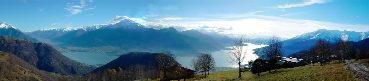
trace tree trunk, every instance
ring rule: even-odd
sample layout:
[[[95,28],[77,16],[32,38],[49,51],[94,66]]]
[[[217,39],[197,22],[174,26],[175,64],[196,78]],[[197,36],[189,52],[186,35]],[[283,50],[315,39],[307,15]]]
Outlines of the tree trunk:
[[[166,75],[167,75],[166,71],[164,69],[164,73],[162,74],[164,74],[163,79],[166,79]]]
[[[238,62],[238,67],[239,65],[238,70],[239,68],[238,74],[238,78],[241,78],[241,62]]]
[[[204,73],[205,71],[204,75],[205,73],[205,79],[207,76],[207,71],[205,69]]]

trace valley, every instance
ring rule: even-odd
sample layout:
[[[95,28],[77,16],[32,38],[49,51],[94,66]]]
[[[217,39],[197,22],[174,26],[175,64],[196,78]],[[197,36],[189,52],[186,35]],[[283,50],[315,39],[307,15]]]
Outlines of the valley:
[[[0,81],[369,81],[369,14],[369,0],[0,0]]]

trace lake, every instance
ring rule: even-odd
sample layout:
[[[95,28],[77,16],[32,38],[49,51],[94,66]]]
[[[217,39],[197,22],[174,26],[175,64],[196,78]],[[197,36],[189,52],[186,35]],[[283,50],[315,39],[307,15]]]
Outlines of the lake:
[[[115,54],[111,53],[112,54],[107,53],[101,54],[103,53],[89,52],[76,52],[66,51],[62,51],[63,55],[67,56],[68,57],[73,60],[83,63],[91,65],[102,65],[107,63],[119,57],[119,54]],[[216,67],[236,67],[236,64],[232,64],[230,61],[229,52],[231,50],[228,50],[224,49],[226,50],[222,50],[216,51],[211,53],[214,58],[216,63]],[[246,58],[243,63],[243,64],[247,64],[248,62],[249,61],[254,60],[259,57],[257,55],[252,52],[254,52],[253,49],[254,49],[266,46],[267,45],[258,45],[250,43],[247,43],[247,46],[244,47],[244,50],[246,50]],[[178,62],[182,64],[185,67],[190,68],[192,65],[192,59],[196,58],[193,56],[177,56],[176,58]]]

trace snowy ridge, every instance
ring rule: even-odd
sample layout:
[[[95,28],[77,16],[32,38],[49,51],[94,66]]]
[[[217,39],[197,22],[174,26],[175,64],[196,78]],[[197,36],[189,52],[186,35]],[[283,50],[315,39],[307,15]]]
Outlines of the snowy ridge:
[[[0,28],[5,28],[6,29],[11,28],[15,28],[13,26],[8,24],[4,22],[0,22]]]
[[[45,32],[49,31],[53,31],[66,32],[80,30],[87,31],[91,31],[106,27],[117,26],[115,25],[126,27],[135,26],[133,27],[138,26],[145,26],[138,23],[136,22],[143,22],[143,20],[142,19],[134,18],[130,18],[126,16],[118,16],[114,18],[109,22],[111,23],[105,24],[97,24],[90,26],[86,26],[78,28],[66,27],[68,28],[49,28],[38,30],[37,31]]]
[[[365,38],[369,38],[368,37],[365,32],[361,32],[360,35],[361,33],[361,40],[364,40]]]
[[[41,31],[60,31],[65,32],[77,30],[77,28],[74,28],[68,27],[66,28],[49,28],[38,30]]]
[[[322,33],[319,33],[314,36],[309,39],[315,39]]]
[[[307,41],[307,40],[324,39],[329,40],[336,39],[340,39],[350,41],[359,41],[364,39],[369,38],[369,32],[363,32],[349,31],[343,30],[345,31],[335,30],[319,29],[319,30],[311,32],[305,33],[301,35],[299,35],[295,37],[291,38],[291,40],[302,40]]]
[[[46,32],[49,31],[55,31],[66,32],[78,30],[90,31],[99,29],[103,27],[107,26],[107,24],[95,24],[97,25],[88,26],[77,28],[70,27],[62,28],[48,28],[37,30],[38,31]]]

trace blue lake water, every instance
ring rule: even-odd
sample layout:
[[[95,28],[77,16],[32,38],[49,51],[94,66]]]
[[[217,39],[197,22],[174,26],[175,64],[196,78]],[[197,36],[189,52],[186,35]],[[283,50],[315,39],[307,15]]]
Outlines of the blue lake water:
[[[103,54],[99,53],[87,52],[65,52],[62,54],[68,57],[73,60],[83,63],[91,65],[98,65],[105,64],[119,57],[118,55],[112,54]]]
[[[63,56],[64,55],[70,58],[79,62],[91,65],[102,65],[107,63],[119,57],[119,55],[117,54],[109,53],[111,54],[107,53],[85,52],[63,52]],[[230,60],[229,54],[229,50],[219,50],[221,51],[216,51],[211,53],[214,58],[216,63],[216,67],[235,67],[236,64],[231,63]],[[264,46],[266,45],[257,45],[249,43],[245,50],[247,50],[246,54],[246,58],[244,62],[245,65],[247,62],[255,59],[259,57],[253,53],[253,49],[259,48]],[[182,64],[182,66],[189,68],[191,68],[192,64],[192,59],[196,58],[194,57],[196,56],[176,56],[177,61]]]

